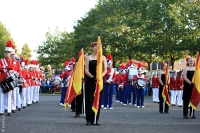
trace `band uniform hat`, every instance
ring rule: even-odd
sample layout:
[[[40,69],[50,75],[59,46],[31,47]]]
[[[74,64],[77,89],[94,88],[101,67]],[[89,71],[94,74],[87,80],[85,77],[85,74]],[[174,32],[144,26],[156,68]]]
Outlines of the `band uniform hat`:
[[[11,40],[10,40],[6,43],[5,50],[6,51],[12,52],[13,48],[13,45]]]
[[[137,72],[138,71],[142,71],[142,65],[140,61],[138,64]]]
[[[109,54],[107,56],[107,63],[110,64],[112,63],[112,56],[113,55]]]

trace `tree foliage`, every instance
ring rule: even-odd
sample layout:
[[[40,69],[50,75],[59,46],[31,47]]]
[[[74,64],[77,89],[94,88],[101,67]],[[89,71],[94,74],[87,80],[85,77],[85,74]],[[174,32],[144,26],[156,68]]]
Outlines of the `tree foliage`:
[[[194,55],[197,49],[199,49],[200,23],[200,1],[170,0],[172,1],[161,0],[99,0],[97,5],[87,13],[80,20],[79,19],[74,27],[74,32],[70,34],[66,32],[60,32],[56,29],[54,34],[46,33],[46,41],[38,48],[39,59],[43,64],[60,65],[65,60],[67,60],[73,56],[77,56],[78,51],[82,48],[87,51],[90,49],[89,44],[97,39],[97,35],[100,34],[103,46],[103,52],[105,56],[110,52],[113,56],[114,62],[119,60],[126,61],[132,58],[140,61],[147,62],[150,70],[152,62],[158,62],[171,59],[172,67],[175,61],[185,57],[187,54]]]
[[[0,58],[3,58],[4,56],[4,54],[5,46],[8,40],[12,40],[9,32],[4,25],[0,22]]]
[[[32,56],[31,53],[32,52],[29,47],[27,43],[25,43],[22,48],[21,55],[19,55],[25,58],[23,59],[28,59],[29,61]]]

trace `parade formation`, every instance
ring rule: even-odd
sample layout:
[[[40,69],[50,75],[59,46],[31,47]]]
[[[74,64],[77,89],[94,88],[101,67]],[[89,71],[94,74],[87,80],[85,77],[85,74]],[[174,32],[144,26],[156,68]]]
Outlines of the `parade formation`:
[[[123,105],[123,107],[128,106],[133,106],[133,108],[145,108],[145,96],[148,96],[147,91],[148,86],[151,86],[152,90],[152,103],[158,103],[158,113],[169,113],[169,106],[177,106],[183,108],[183,118],[186,119],[190,118],[195,119],[195,110],[199,103],[199,97],[195,97],[195,93],[192,91],[196,89],[195,87],[199,74],[195,72],[195,68],[199,67],[199,53],[197,53],[196,62],[196,67],[195,64],[194,58],[190,57],[186,58],[187,63],[185,69],[178,71],[173,71],[171,76],[169,72],[169,63],[161,62],[161,70],[157,72],[152,73],[151,77],[147,78],[146,74],[143,71],[141,62],[137,63],[137,68],[135,67],[134,60],[130,59],[127,63],[121,63],[118,69],[113,68],[113,58],[111,54],[109,54],[105,57],[102,53],[102,45],[100,40],[100,36],[98,36],[98,41],[90,44],[92,54],[88,56],[88,52],[81,50],[78,54],[78,61],[73,57],[69,60],[64,62],[64,72],[54,77],[52,84],[55,86],[61,86],[61,90],[60,105],[66,108],[71,106],[71,111],[75,113],[74,117],[77,118],[82,114],[86,119],[86,125],[100,125],[100,110],[111,110],[115,109],[113,106],[113,97],[114,93],[116,97],[116,102]],[[2,58],[0,62],[0,115],[7,114],[9,116],[17,111],[21,111],[32,104],[39,103],[39,99],[40,87],[44,79],[42,71],[37,60],[31,60],[30,65],[28,60],[21,57],[17,60],[15,49],[11,41],[8,41],[5,48],[5,58]],[[188,109],[190,109],[189,116],[188,113]]]
[[[12,45],[12,41],[9,40],[6,45],[5,50],[5,58],[2,58],[0,62],[0,115],[5,115],[3,114],[7,113],[7,116],[11,116],[11,113],[16,113],[16,109],[18,111],[22,111],[22,107],[24,110],[26,107],[39,102],[39,92],[43,75],[39,67],[39,64],[37,60],[31,60],[30,62],[22,57],[20,57],[20,60],[17,60],[16,55],[16,51],[13,44]]]
[[[87,52],[84,52],[84,61],[85,59],[84,68],[84,78],[80,78],[81,80],[81,89],[79,89],[75,96],[70,96],[74,94],[69,92],[76,91],[76,87],[72,85],[75,81],[74,82],[73,73],[77,70],[76,66],[73,62],[74,57],[70,60],[64,62],[65,72],[60,75],[62,88],[61,95],[60,106],[66,106],[71,107],[71,111],[75,113],[75,118],[79,118],[82,113],[86,120],[86,125],[100,125],[99,119],[100,109],[107,110],[107,109],[111,110],[115,109],[113,106],[114,93],[116,98],[116,102],[120,103],[124,106],[133,106],[133,108],[145,108],[145,96],[149,96],[147,90],[148,86],[151,86],[152,94],[152,103],[158,103],[158,112],[162,114],[163,113],[169,113],[169,106],[175,106],[183,108],[183,118],[187,119],[189,118],[195,119],[194,109],[192,108],[193,104],[189,102],[192,97],[192,91],[194,86],[193,82],[194,68],[194,58],[190,57],[186,58],[187,63],[186,67],[182,70],[176,71],[172,71],[172,74],[170,74],[169,69],[169,63],[161,62],[161,70],[153,73],[149,79],[142,70],[142,62],[137,63],[137,68],[135,67],[134,60],[130,59],[127,63],[121,63],[118,69],[113,68],[113,58],[111,54],[108,54],[107,57],[102,56],[101,65],[103,70],[98,70],[102,73],[103,85],[102,89],[99,93],[98,101],[95,100],[95,94],[97,90],[98,79],[97,76],[98,69],[97,68],[98,53],[97,42],[92,42],[90,45],[93,53],[89,56]],[[94,110],[94,102],[98,102],[98,106],[97,110]],[[190,108],[190,113],[188,118],[188,108]],[[80,51],[78,60],[80,60]],[[70,82],[72,84],[70,87]]]

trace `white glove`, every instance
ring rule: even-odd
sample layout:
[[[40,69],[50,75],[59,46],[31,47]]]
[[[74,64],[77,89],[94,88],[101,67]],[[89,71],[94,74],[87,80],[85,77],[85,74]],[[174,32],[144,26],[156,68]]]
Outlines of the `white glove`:
[[[5,74],[7,71],[8,70],[4,68],[3,70]]]
[[[105,82],[110,83],[110,81],[108,80]]]

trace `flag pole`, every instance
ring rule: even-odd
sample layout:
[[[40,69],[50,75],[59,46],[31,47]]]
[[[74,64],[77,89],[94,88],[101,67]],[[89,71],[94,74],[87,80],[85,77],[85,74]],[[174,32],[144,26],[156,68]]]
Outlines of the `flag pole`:
[[[94,124],[96,124],[96,119],[97,115],[95,114],[94,120]]]
[[[86,114],[85,111],[85,81],[83,84],[83,107],[84,115],[84,119],[86,117],[85,114]]]

